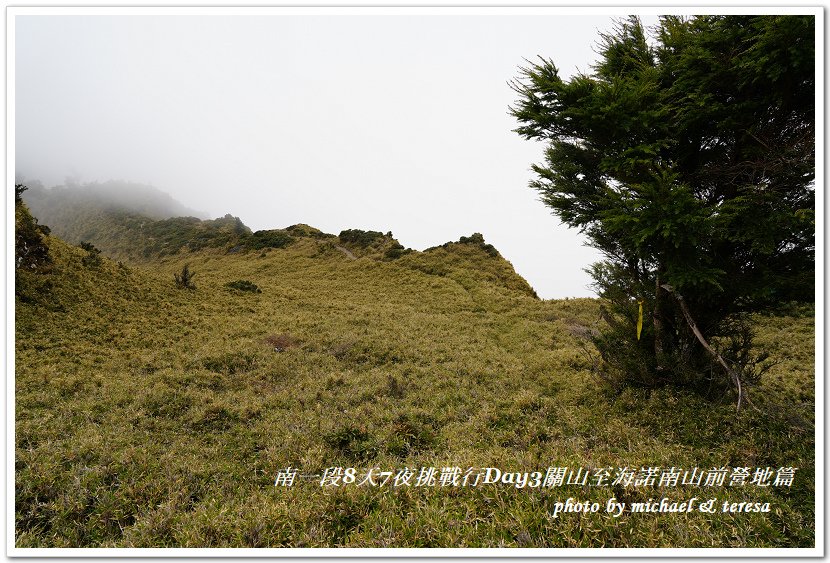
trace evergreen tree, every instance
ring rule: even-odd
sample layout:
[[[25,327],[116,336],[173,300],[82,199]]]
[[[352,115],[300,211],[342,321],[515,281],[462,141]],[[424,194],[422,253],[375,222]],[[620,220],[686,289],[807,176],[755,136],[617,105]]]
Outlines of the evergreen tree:
[[[704,16],[691,18],[661,17],[652,46],[639,19],[632,16],[601,37],[598,62],[591,73],[562,80],[553,61],[544,59],[521,70],[521,75],[512,85],[520,98],[510,112],[520,121],[519,135],[548,143],[544,164],[536,165],[533,186],[566,225],[580,229],[605,258],[591,269],[599,294],[611,305],[604,315],[609,327],[594,339],[603,360],[596,367],[611,379],[654,385],[664,383],[701,384],[714,374],[737,388],[739,409],[747,383],[759,377],[758,357],[750,354],[751,336],[745,315],[787,300],[814,300],[814,96],[814,16]]]

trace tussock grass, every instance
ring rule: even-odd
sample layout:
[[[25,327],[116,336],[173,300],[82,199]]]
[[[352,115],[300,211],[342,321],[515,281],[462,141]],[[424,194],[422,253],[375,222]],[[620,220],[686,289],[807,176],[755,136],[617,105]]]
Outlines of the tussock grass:
[[[593,381],[578,335],[598,323],[598,304],[593,300],[539,301],[505,260],[473,244],[456,243],[386,261],[366,255],[352,259],[328,247],[328,238],[301,237],[285,248],[227,254],[220,250],[174,255],[128,269],[105,259],[94,270],[83,265],[85,251],[48,239],[54,261],[51,292],[39,302],[16,304],[15,444],[16,544],[20,547],[124,546],[129,547],[364,547],[799,547],[814,545],[814,385],[812,309],[798,308],[756,319],[759,340],[779,362],[750,394],[757,407],[735,416],[732,398],[709,399],[676,389],[608,391]],[[273,487],[276,472],[289,466],[316,475],[331,466],[397,469],[454,466],[533,471],[549,467],[641,467],[798,466],[793,488],[718,489],[721,500],[771,502],[771,514],[639,514],[551,515],[555,503],[571,497],[603,503],[612,496],[634,502],[667,496],[679,499],[706,494],[693,487],[643,489],[569,486],[561,489],[368,487],[320,488],[318,481],[298,479],[292,487]],[[196,291],[177,291],[171,277],[187,263],[200,276]],[[262,293],[227,289],[240,279],[258,287]]]

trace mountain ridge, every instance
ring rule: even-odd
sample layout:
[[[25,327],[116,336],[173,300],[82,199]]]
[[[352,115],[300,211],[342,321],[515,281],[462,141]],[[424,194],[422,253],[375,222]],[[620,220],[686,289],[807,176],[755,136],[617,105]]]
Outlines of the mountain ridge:
[[[91,197],[92,191],[83,189],[74,193],[70,187],[58,190],[35,187],[24,192],[23,199],[36,218],[52,230],[52,234],[71,244],[90,243],[110,258],[132,264],[147,264],[165,257],[182,256],[201,251],[231,254],[262,252],[268,249],[285,249],[303,241],[312,247],[312,254],[322,257],[336,251],[351,259],[367,259],[386,262],[400,260],[401,264],[431,275],[455,277],[471,287],[472,279],[485,280],[538,298],[530,284],[516,273],[512,265],[479,233],[421,251],[405,248],[390,232],[368,231],[356,228],[343,230],[337,235],[327,233],[306,224],[296,224],[284,228],[253,231],[238,218],[229,214],[216,219],[202,219],[190,216],[178,216],[155,218],[142,212],[148,205],[132,206],[123,199],[118,205],[113,205],[110,200]],[[153,194],[164,194],[154,188]]]

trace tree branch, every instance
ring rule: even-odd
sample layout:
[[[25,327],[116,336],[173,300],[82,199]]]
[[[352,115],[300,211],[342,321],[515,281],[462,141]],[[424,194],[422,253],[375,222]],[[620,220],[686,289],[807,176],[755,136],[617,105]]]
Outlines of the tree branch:
[[[698,328],[682,296],[669,284],[664,284],[660,286],[673,295],[677,301],[686,320],[698,340],[702,345],[718,362],[725,370],[732,380],[737,390],[738,396],[737,409],[739,413],[744,395],[742,385],[738,374],[732,369],[729,366],[719,353],[710,346]]]

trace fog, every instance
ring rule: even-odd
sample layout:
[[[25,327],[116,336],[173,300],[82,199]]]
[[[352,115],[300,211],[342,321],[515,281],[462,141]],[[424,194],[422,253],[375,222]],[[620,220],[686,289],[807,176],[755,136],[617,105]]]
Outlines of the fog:
[[[348,227],[392,232],[402,244],[419,250],[480,231],[544,298],[592,295],[584,268],[599,258],[576,231],[565,228],[528,186],[531,164],[542,161],[543,145],[520,139],[507,109],[517,97],[508,84],[528,58],[551,57],[565,76],[590,69],[599,32],[612,29],[612,16],[542,15],[471,15],[107,15],[19,15],[15,17],[15,173],[50,185],[118,180],[153,185],[204,216],[236,215],[254,230],[305,223],[335,234]]]
[[[68,180],[67,185],[56,186],[46,189],[40,181],[27,179],[21,176],[14,182],[24,184],[27,188],[22,197],[33,214],[40,219],[49,219],[60,208],[84,206],[133,212],[154,219],[164,219],[172,217],[193,216],[205,218],[202,214],[184,206],[169,195],[152,186],[120,181],[95,182],[86,184],[78,184]]]

